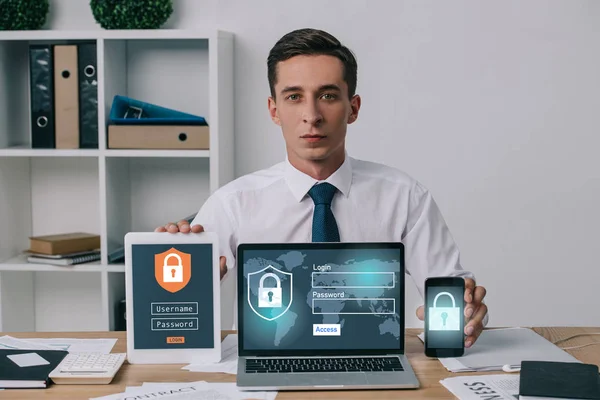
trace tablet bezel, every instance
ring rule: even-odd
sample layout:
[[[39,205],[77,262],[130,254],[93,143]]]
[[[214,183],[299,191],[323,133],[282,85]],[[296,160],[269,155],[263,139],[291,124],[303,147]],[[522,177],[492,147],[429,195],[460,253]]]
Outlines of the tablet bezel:
[[[127,315],[126,323],[127,329],[127,354],[128,362],[132,364],[178,364],[200,362],[219,362],[221,358],[221,335],[220,286],[218,236],[212,232],[190,233],[144,232],[130,232],[125,235],[125,272]],[[133,284],[131,279],[132,273],[132,246],[140,244],[212,244],[213,270],[213,311],[214,347],[210,349],[134,349],[134,341]]]

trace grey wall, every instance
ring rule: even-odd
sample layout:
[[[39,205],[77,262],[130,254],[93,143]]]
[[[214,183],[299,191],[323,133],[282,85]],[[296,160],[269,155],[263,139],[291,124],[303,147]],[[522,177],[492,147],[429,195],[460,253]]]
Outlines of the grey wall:
[[[364,103],[358,122],[349,128],[348,151],[352,156],[382,162],[403,169],[426,185],[433,193],[462,251],[464,267],[475,271],[480,283],[488,288],[487,302],[491,310],[490,325],[599,325],[597,289],[600,267],[597,260],[600,187],[600,95],[600,2],[592,0],[472,1],[433,2],[429,1],[304,0],[299,2],[259,0],[174,0],[176,11],[165,28],[214,27],[236,34],[236,175],[246,174],[285,159],[281,131],[268,119],[267,106],[266,56],[278,37],[298,27],[317,27],[333,33],[356,53],[359,61],[359,86]],[[53,0],[49,29],[100,29],[92,17],[88,1]],[[417,325],[413,310],[421,301],[412,287],[408,291],[408,325]]]

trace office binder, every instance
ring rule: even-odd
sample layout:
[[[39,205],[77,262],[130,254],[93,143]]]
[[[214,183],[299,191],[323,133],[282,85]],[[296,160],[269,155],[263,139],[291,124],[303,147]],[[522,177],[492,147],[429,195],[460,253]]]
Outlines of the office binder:
[[[32,148],[55,148],[54,116],[54,93],[53,58],[52,47],[49,45],[32,45],[29,47],[30,65],[30,99],[31,143]]]
[[[96,42],[91,43],[82,43],[78,44],[78,63],[80,119],[79,120],[80,127],[79,144],[79,148],[98,148],[98,97],[97,90],[98,86],[97,73],[97,61]]]
[[[79,103],[78,52],[77,45],[54,45],[54,75],[55,91],[54,95],[55,105],[55,132],[56,148],[63,149],[75,149],[79,148]]]
[[[53,371],[68,354],[68,351],[62,350],[34,350],[2,349],[0,352],[0,388],[46,388],[50,382],[49,374]],[[32,353],[46,362],[40,365],[22,366],[16,363],[12,357],[22,355],[28,355]]]

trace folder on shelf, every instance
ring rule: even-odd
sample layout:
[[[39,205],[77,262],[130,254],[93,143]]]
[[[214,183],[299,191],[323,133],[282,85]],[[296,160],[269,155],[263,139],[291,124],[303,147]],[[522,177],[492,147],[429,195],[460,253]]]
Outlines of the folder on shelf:
[[[182,112],[120,95],[116,95],[113,99],[109,117],[109,124],[120,125],[208,125],[204,117],[194,115]]]
[[[30,45],[29,50],[30,84],[30,98],[31,144],[32,148],[55,148],[54,116],[54,89],[53,54],[51,45]]]
[[[49,375],[69,353],[65,350],[20,350],[2,349],[0,352],[0,388],[46,388],[50,383]]]
[[[54,72],[55,90],[54,94],[55,108],[55,132],[56,148],[63,149],[75,149],[79,148],[79,136],[80,132],[79,121],[79,98],[78,57],[78,50],[77,45],[54,45]]]
[[[79,148],[98,148],[98,90],[97,67],[97,47],[95,42],[92,43],[82,43],[78,44],[78,67],[79,89],[79,125],[80,130],[79,139]]]
[[[203,126],[151,125],[109,125],[108,130],[108,148],[117,149],[209,149],[209,126]]]

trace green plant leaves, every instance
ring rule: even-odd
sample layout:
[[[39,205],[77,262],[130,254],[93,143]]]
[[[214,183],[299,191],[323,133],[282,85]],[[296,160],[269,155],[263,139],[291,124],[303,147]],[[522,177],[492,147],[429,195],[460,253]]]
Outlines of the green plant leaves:
[[[158,29],[166,22],[173,12],[172,0],[90,0],[90,6],[94,17],[103,29]]]
[[[0,30],[35,30],[39,29],[45,24],[47,15],[49,10],[49,0],[0,0]]]

